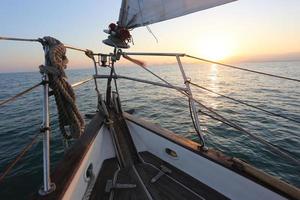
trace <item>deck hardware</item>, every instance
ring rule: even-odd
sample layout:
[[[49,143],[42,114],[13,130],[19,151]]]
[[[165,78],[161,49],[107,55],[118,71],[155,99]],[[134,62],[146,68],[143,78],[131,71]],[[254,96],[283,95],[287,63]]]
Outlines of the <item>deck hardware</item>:
[[[191,89],[189,84],[191,80],[186,76],[181,60],[179,55],[176,56],[177,63],[181,72],[183,78],[184,84],[185,84],[190,104],[191,115],[195,130],[197,133],[201,143],[201,146],[204,147],[206,146],[205,143],[204,137],[201,131],[200,123],[194,100]]]
[[[91,162],[88,166],[88,169],[87,167],[86,171],[84,175],[84,178],[86,182],[89,182],[91,179],[92,178],[94,177],[93,169],[93,165]]]
[[[113,189],[129,189],[136,188],[136,184],[124,184],[116,183],[114,184],[112,180],[107,180],[107,182],[105,188],[105,192],[107,193],[111,191]]]
[[[112,120],[108,118],[105,118],[107,119],[103,122],[107,125],[110,125],[114,123],[113,120]]]
[[[93,119],[91,118],[95,117],[96,114],[94,113],[87,113],[84,115],[86,119]]]
[[[51,131],[51,127],[47,126],[49,127],[41,126],[40,128],[40,132],[43,133],[47,131]]]
[[[197,148],[199,151],[202,151],[206,152],[210,149],[206,146],[204,146],[198,145]]]
[[[155,175],[151,180],[151,183],[154,183],[159,180],[162,175],[163,177],[163,175],[168,173],[169,175],[172,171],[170,169],[163,165],[161,165],[161,170],[157,173],[159,174]]]
[[[175,158],[179,157],[178,156],[177,153],[173,150],[169,149],[171,148],[166,148],[165,151],[167,154]]]
[[[43,176],[44,174],[43,181],[43,186],[40,188],[39,193],[41,196],[46,195],[54,191],[56,187],[55,188],[55,184],[51,182],[50,173],[50,125],[49,104],[49,85],[48,83],[49,79],[47,74],[43,74],[42,79],[42,81],[46,84],[43,84],[43,123],[41,127],[41,131],[43,134]],[[47,52],[47,48],[45,48],[45,56]]]
[[[123,112],[122,111],[121,104],[118,93],[116,92],[112,92],[112,94],[113,102],[115,106],[114,107],[117,113]]]
[[[107,63],[108,59],[106,58],[109,56],[102,54],[104,55],[101,55],[99,56],[101,64],[100,66],[103,67],[107,67],[108,66]]]
[[[71,134],[71,130],[69,125],[65,126],[64,125],[65,135],[68,140],[69,139],[72,137]]]

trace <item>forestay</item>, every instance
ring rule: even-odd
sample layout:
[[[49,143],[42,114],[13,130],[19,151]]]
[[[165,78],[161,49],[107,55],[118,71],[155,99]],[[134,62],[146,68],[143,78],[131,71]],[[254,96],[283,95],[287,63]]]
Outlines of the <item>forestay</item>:
[[[119,25],[123,27],[130,28],[134,28],[147,25],[185,15],[191,13],[210,8],[231,2],[236,0],[123,0],[120,12],[119,19]]]

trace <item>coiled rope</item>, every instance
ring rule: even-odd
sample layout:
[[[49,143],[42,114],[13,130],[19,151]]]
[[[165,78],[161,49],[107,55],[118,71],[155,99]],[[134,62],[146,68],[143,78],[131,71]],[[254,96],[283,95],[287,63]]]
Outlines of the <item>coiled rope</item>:
[[[47,66],[40,66],[41,73],[47,73],[51,82],[49,84],[55,94],[58,92],[62,91],[62,95],[61,93],[60,98],[61,100],[66,94],[66,98],[70,100],[71,104],[74,103],[76,109],[75,100],[75,96],[72,88],[79,86],[93,79],[93,77],[77,82],[70,86],[66,81],[66,76],[63,70],[66,68],[67,60],[65,56],[66,51],[59,41],[54,39],[55,38],[46,37],[42,39],[28,39],[18,38],[0,37],[0,40],[11,40],[16,41],[35,42],[39,42],[46,45],[50,48],[46,56],[47,62]],[[10,173],[13,168],[25,155],[37,141],[40,134],[39,131],[30,141],[19,153],[7,167],[4,171],[0,176],[0,183],[4,180],[6,176]],[[30,92],[44,83],[40,82],[25,90],[5,100],[0,101],[0,106],[10,103],[16,100],[22,96]],[[82,132],[85,123],[81,123],[82,127],[80,130]],[[63,133],[65,125],[62,130],[61,121],[60,122],[60,127]],[[79,114],[80,118],[78,121],[84,121]],[[63,80],[53,80],[55,78],[59,78]],[[64,106],[63,101],[59,104]],[[75,137],[73,135],[71,131],[71,136]],[[58,106],[59,112],[61,110]],[[60,112],[59,113],[59,117],[61,117]],[[70,94],[66,93],[70,91]],[[78,110],[77,108],[77,113],[79,113]],[[54,90],[53,88],[58,88]],[[48,94],[51,95],[51,92]]]
[[[49,85],[52,90],[54,94],[58,112],[59,124],[60,129],[62,133],[65,138],[77,138],[83,133],[84,127],[84,121],[76,105],[75,99],[75,95],[71,85],[67,81],[67,77],[64,70],[67,66],[68,60],[66,56],[66,49],[64,45],[60,41],[55,39],[51,37],[44,37],[43,39],[46,44],[49,48],[49,50],[46,54],[46,65],[40,65],[40,72],[48,74],[49,78]]]

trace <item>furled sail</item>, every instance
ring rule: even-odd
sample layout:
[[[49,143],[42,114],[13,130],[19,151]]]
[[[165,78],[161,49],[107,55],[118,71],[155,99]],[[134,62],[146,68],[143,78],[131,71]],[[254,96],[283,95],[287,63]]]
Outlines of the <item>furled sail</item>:
[[[122,3],[119,18],[119,26],[129,28],[134,28],[147,25],[185,15],[191,13],[210,8],[231,2],[236,0],[123,0]]]

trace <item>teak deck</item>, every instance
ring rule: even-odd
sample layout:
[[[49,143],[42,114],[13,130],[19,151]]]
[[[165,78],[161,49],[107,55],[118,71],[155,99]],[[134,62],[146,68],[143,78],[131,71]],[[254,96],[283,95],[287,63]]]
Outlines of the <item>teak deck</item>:
[[[120,189],[112,189],[111,192],[105,192],[105,188],[108,180],[113,180],[116,172],[119,168],[116,158],[105,160],[93,189],[90,200],[108,200],[112,194],[114,200],[138,200],[149,199],[146,192],[148,192],[153,200],[192,200],[215,199],[222,200],[229,199],[206,185],[202,183],[171,165],[163,161],[149,152],[143,152],[139,154],[144,161],[144,163],[134,165],[138,174],[134,173],[134,169],[130,168],[121,169],[117,176],[116,183],[136,184],[136,188]],[[155,183],[151,183],[150,180],[159,173],[159,170],[162,165],[171,170],[171,173],[162,175]],[[138,181],[140,176],[142,183]]]

